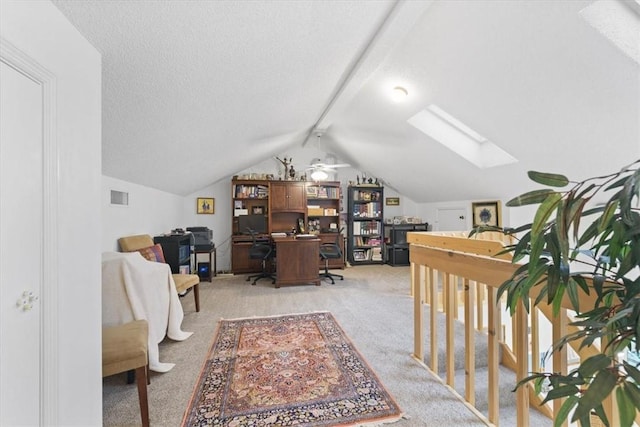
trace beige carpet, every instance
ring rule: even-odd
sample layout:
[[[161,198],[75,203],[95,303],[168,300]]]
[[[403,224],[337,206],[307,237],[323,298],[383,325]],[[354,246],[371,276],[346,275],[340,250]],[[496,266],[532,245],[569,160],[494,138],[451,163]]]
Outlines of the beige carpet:
[[[350,267],[344,270],[345,281],[337,280],[335,286],[323,281],[321,286],[287,286],[275,289],[270,280],[262,280],[254,287],[241,276],[214,278],[213,282],[200,284],[201,312],[196,314],[192,294],[181,299],[185,312],[183,330],[195,332],[193,336],[182,342],[163,341],[160,345],[160,360],[177,363],[173,370],[162,374],[152,373],[149,391],[150,418],[152,426],[179,426],[188,404],[203,363],[211,346],[219,318],[234,318],[320,311],[330,311],[408,417],[392,425],[400,427],[484,426],[472,413],[410,356],[413,346],[413,301],[409,294],[410,275],[408,267],[393,267],[384,265]],[[105,426],[127,426],[140,425],[137,391],[134,385],[127,385],[123,374],[104,379],[103,408]]]

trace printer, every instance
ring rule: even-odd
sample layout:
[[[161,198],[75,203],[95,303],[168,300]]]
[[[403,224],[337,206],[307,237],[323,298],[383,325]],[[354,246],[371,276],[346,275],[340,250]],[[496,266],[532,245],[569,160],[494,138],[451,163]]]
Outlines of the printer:
[[[213,241],[212,231],[206,227],[188,227],[185,229],[193,234],[194,240],[194,246],[196,251],[207,251],[213,249],[215,245]]]

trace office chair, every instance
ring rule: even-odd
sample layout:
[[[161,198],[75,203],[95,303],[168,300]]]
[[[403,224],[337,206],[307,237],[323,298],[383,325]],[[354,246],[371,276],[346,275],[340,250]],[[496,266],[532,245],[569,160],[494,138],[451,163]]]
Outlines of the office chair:
[[[249,228],[248,229],[252,237],[253,243],[249,250],[249,259],[260,259],[261,261],[262,270],[259,274],[247,276],[246,282],[253,279],[252,285],[256,285],[257,281],[263,278],[271,278],[274,284],[276,280],[274,274],[267,271],[267,261],[275,259],[275,251],[269,242],[258,242],[256,237],[258,233],[254,230]]]
[[[320,276],[330,279],[332,284],[335,284],[334,277],[338,277],[343,281],[345,276],[337,274],[331,273],[330,274],[328,264],[330,259],[343,259],[343,253],[340,247],[340,239],[342,238],[342,234],[343,228],[341,228],[336,234],[335,242],[331,243],[324,243],[320,245],[320,256],[325,262],[324,272],[320,273]]]

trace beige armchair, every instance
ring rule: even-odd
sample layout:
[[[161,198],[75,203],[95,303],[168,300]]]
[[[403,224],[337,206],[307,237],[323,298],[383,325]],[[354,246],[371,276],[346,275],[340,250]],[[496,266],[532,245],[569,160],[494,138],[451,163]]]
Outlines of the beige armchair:
[[[147,254],[154,252],[156,247],[152,238],[150,235],[135,235],[120,238],[118,241],[121,251],[126,252],[130,252],[139,251],[146,258],[152,260]],[[194,293],[196,312],[200,312],[199,295],[199,286],[200,280],[198,275],[192,274],[172,274],[176,287],[177,292],[180,293],[192,288]]]

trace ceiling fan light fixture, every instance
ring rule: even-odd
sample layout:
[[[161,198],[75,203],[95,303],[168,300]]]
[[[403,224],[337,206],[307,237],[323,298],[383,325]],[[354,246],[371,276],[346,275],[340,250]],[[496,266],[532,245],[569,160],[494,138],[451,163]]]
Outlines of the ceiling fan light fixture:
[[[316,169],[311,173],[310,177],[315,181],[323,181],[327,179],[328,178],[328,174],[324,171],[320,169]]]
[[[408,94],[408,90],[401,86],[397,86],[393,88],[392,93],[392,99],[396,102],[401,102],[407,98]]]

